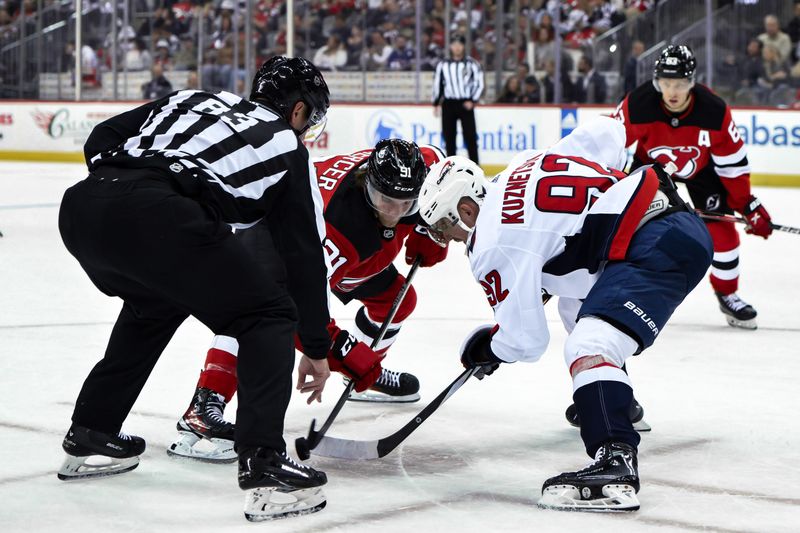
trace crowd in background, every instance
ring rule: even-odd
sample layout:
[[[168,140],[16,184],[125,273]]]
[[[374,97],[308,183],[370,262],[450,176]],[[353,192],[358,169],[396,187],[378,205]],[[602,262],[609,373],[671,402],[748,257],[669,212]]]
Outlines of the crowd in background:
[[[424,0],[419,34],[421,55],[420,70],[431,72],[444,56],[446,31],[468,36],[470,54],[490,72],[498,62],[508,74],[497,101],[503,103],[553,103],[556,84],[561,83],[562,102],[589,103],[612,103],[636,84],[636,61],[646,45],[635,40],[620,76],[621,87],[608,87],[608,76],[594,69],[592,47],[598,36],[621,23],[654,8],[659,0],[518,0],[519,17],[509,1],[473,0],[468,13],[465,0],[453,0],[447,24],[444,0]],[[110,31],[110,2],[85,0],[83,46],[76,52],[74,40],[66,43],[55,68],[64,73],[74,68],[75,54],[80,54],[84,84],[100,84],[101,74],[115,64],[120,71],[151,71],[152,80],[141,89],[145,98],[157,97],[174,89],[163,73],[188,71],[187,86],[195,87],[200,76],[205,89],[246,92],[244,2],[237,7],[234,0],[163,0],[150,13],[144,0],[134,0],[128,26],[119,21],[116,33]],[[309,58],[323,71],[416,71],[416,0],[307,0],[294,3],[294,54]],[[800,0],[790,21],[767,16],[763,33],[754,36],[742,51],[726,53],[715,67],[716,85],[728,89],[726,96],[736,103],[772,104],[800,86]],[[252,43],[256,54],[254,64],[287,51],[286,4],[281,0],[254,0]],[[23,12],[33,21],[37,6],[36,0],[0,0],[0,44],[12,41],[20,32],[19,18]],[[71,1],[43,0],[44,25],[63,18],[73,9]],[[499,5],[503,8],[503,47],[499,51],[495,9]],[[561,73],[556,76],[556,33],[562,40]],[[112,38],[116,35],[116,62],[112,56]]]

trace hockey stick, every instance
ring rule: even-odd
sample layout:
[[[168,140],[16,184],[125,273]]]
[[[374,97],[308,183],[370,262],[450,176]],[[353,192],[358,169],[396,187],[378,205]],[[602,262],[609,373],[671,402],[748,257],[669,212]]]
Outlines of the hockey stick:
[[[400,429],[388,436],[377,440],[365,441],[341,439],[334,437],[322,436],[318,444],[314,449],[314,454],[326,457],[357,460],[375,459],[384,457],[396,448],[430,416],[472,376],[481,368],[474,367],[465,370],[444,390],[420,412]]]
[[[701,218],[709,220],[728,222],[745,224],[748,225],[747,219],[738,216],[709,212],[705,212],[697,209],[696,212]],[[794,234],[800,234],[800,228],[770,223],[771,228],[776,231],[781,231]]]
[[[310,450],[315,449],[343,407],[348,397],[355,387],[356,381],[351,379],[329,415],[319,430],[315,430],[316,419],[312,419],[308,436],[296,438],[295,448],[299,458],[304,461],[310,457]],[[383,338],[392,320],[398,311],[400,304],[403,300],[422,261],[422,256],[417,256],[408,273],[405,282],[397,294],[390,310],[377,335],[369,348],[374,349]]]

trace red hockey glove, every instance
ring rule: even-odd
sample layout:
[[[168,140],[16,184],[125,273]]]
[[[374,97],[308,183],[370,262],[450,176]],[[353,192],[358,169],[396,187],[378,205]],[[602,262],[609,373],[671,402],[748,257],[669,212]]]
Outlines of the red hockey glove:
[[[745,231],[749,234],[754,234],[767,239],[772,232],[771,217],[761,203],[755,196],[751,196],[745,206],[742,212],[748,223],[747,227]]]
[[[502,361],[494,355],[491,349],[491,339],[497,328],[496,326],[484,325],[476,329],[467,337],[462,345],[460,352],[462,365],[466,368],[472,368],[479,367],[479,370],[474,374],[479,380],[488,375],[491,375],[499,366]]]
[[[421,267],[430,267],[442,261],[446,258],[448,250],[447,246],[443,247],[438,244],[429,237],[427,229],[422,226],[417,225],[414,230],[409,235],[405,245],[406,249],[405,257],[407,264],[412,265],[417,255],[422,257]]]
[[[381,364],[382,356],[375,352],[362,342],[357,341],[354,336],[342,329],[335,339],[332,347],[327,356],[330,369],[341,373],[355,381],[355,391],[360,392],[365,390],[375,383],[380,376],[382,369]]]

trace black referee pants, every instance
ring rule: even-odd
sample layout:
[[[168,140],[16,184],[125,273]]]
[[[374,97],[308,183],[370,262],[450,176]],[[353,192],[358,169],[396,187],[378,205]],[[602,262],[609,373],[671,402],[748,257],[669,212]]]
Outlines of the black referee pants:
[[[176,192],[167,180],[147,170],[104,170],[103,179],[94,175],[66,190],[59,215],[59,228],[67,249],[76,257],[95,285],[107,295],[119,297],[125,302],[110,337],[104,357],[93,368],[79,393],[72,419],[73,423],[104,432],[118,432],[158,359],[179,325],[192,314],[217,334],[235,337],[239,343],[237,375],[239,396],[235,439],[237,447],[263,446],[282,451],[284,415],[291,395],[296,309],[289,295],[241,244],[211,210]]]
[[[464,140],[468,153],[470,159],[479,165],[476,126],[474,109],[467,110],[464,106],[466,100],[444,99],[442,105],[442,134],[444,138],[447,156],[456,155],[457,145],[456,146],[457,123],[460,119]]]

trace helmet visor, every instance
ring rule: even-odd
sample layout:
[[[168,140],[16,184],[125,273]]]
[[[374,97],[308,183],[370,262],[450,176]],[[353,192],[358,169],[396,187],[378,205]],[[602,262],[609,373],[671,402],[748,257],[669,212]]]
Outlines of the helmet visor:
[[[312,110],[309,116],[308,123],[310,128],[317,126],[326,122],[327,120],[326,109],[322,109],[306,103]]]
[[[427,227],[429,237],[440,246],[445,247],[450,239],[446,236],[446,232],[455,226],[457,222],[450,217],[444,217]]]
[[[302,133],[302,140],[306,143],[312,143],[320,137],[324,131],[327,124],[327,116],[323,115],[323,117],[317,122],[313,124],[311,118],[309,120],[305,128]]]
[[[397,199],[386,195],[379,191],[367,179],[366,183],[367,199],[371,207],[377,211],[391,218],[402,218],[413,214],[417,212],[419,207],[417,198]]]

